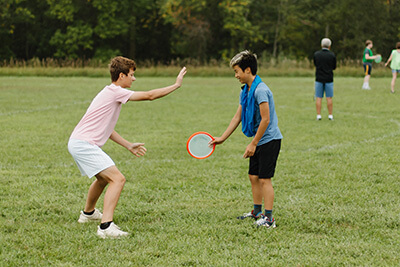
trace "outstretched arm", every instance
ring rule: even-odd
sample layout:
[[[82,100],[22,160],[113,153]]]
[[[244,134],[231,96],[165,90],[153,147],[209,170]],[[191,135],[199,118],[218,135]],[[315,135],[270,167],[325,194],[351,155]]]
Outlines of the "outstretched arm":
[[[392,53],[389,58],[385,64],[385,67],[389,64],[392,59]]]
[[[154,100],[163,97],[171,93],[177,89],[182,85],[183,78],[185,75],[187,71],[186,72],[186,67],[183,67],[178,75],[174,84],[163,88],[155,89],[148,91],[135,91],[131,96],[128,101],[135,101]]]
[[[131,153],[138,157],[143,156],[144,156],[147,150],[144,146],[144,143],[131,143],[126,140],[121,136],[114,130],[109,138],[113,141],[129,150]]]
[[[215,139],[209,142],[209,144],[210,146],[214,144],[219,145],[217,144],[222,144],[236,129],[240,123],[241,121],[241,116],[242,108],[240,104],[236,112],[229,125],[221,137],[215,137]]]

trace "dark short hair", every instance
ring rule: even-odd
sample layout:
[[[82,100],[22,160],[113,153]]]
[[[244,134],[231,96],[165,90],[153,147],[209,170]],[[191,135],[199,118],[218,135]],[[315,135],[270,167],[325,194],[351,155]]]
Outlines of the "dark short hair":
[[[400,49],[400,42],[397,42],[396,45],[396,49]]]
[[[245,50],[237,54],[231,59],[230,64],[232,68],[237,65],[244,71],[247,67],[251,67],[250,68],[252,75],[256,75],[257,73],[257,56],[249,51]]]
[[[112,59],[109,65],[109,68],[112,82],[114,82],[118,80],[120,73],[126,74],[127,76],[130,70],[131,69],[136,70],[136,64],[134,60],[120,56],[119,56]]]
[[[368,45],[374,43],[370,40],[366,40],[365,45],[368,46]]]

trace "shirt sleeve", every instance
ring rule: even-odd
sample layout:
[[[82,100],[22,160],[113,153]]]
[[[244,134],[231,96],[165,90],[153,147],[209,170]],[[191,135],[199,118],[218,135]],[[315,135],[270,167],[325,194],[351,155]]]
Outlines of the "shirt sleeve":
[[[264,84],[260,84],[255,91],[254,95],[255,97],[255,99],[258,105],[265,102],[269,102],[268,91],[268,87]]]
[[[121,103],[124,104],[128,101],[130,97],[134,92],[134,91],[121,88],[117,93],[116,96],[116,101]]]

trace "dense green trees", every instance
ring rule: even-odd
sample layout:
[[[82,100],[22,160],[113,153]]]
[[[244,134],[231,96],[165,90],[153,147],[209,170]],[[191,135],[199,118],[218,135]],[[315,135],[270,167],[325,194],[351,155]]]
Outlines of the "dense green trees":
[[[5,60],[12,58],[23,59],[40,58],[87,59],[94,58],[106,60],[115,55],[123,55],[140,60],[148,60],[165,63],[177,58],[191,58],[201,63],[214,59],[227,59],[241,49],[249,49],[266,59],[273,57],[310,58],[315,50],[319,49],[319,41],[326,35],[333,40],[333,50],[339,58],[360,59],[365,39],[372,39],[375,45],[374,50],[386,57],[400,38],[400,0],[116,0],[0,0],[0,59]]]

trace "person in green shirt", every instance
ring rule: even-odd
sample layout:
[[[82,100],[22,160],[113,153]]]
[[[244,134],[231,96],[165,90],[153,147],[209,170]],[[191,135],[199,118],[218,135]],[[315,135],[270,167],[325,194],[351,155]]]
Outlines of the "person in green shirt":
[[[400,42],[397,42],[396,45],[396,49],[393,49],[389,58],[385,64],[386,67],[391,61],[390,67],[392,70],[391,92],[392,93],[394,93],[395,82],[397,77],[397,73],[400,73]]]
[[[379,54],[378,54],[374,56],[371,49],[373,47],[373,43],[371,40],[367,40],[366,43],[366,48],[364,49],[363,58],[363,65],[365,74],[364,81],[362,88],[363,89],[370,90],[369,81],[371,74],[372,66],[372,62],[377,58],[382,56]]]

